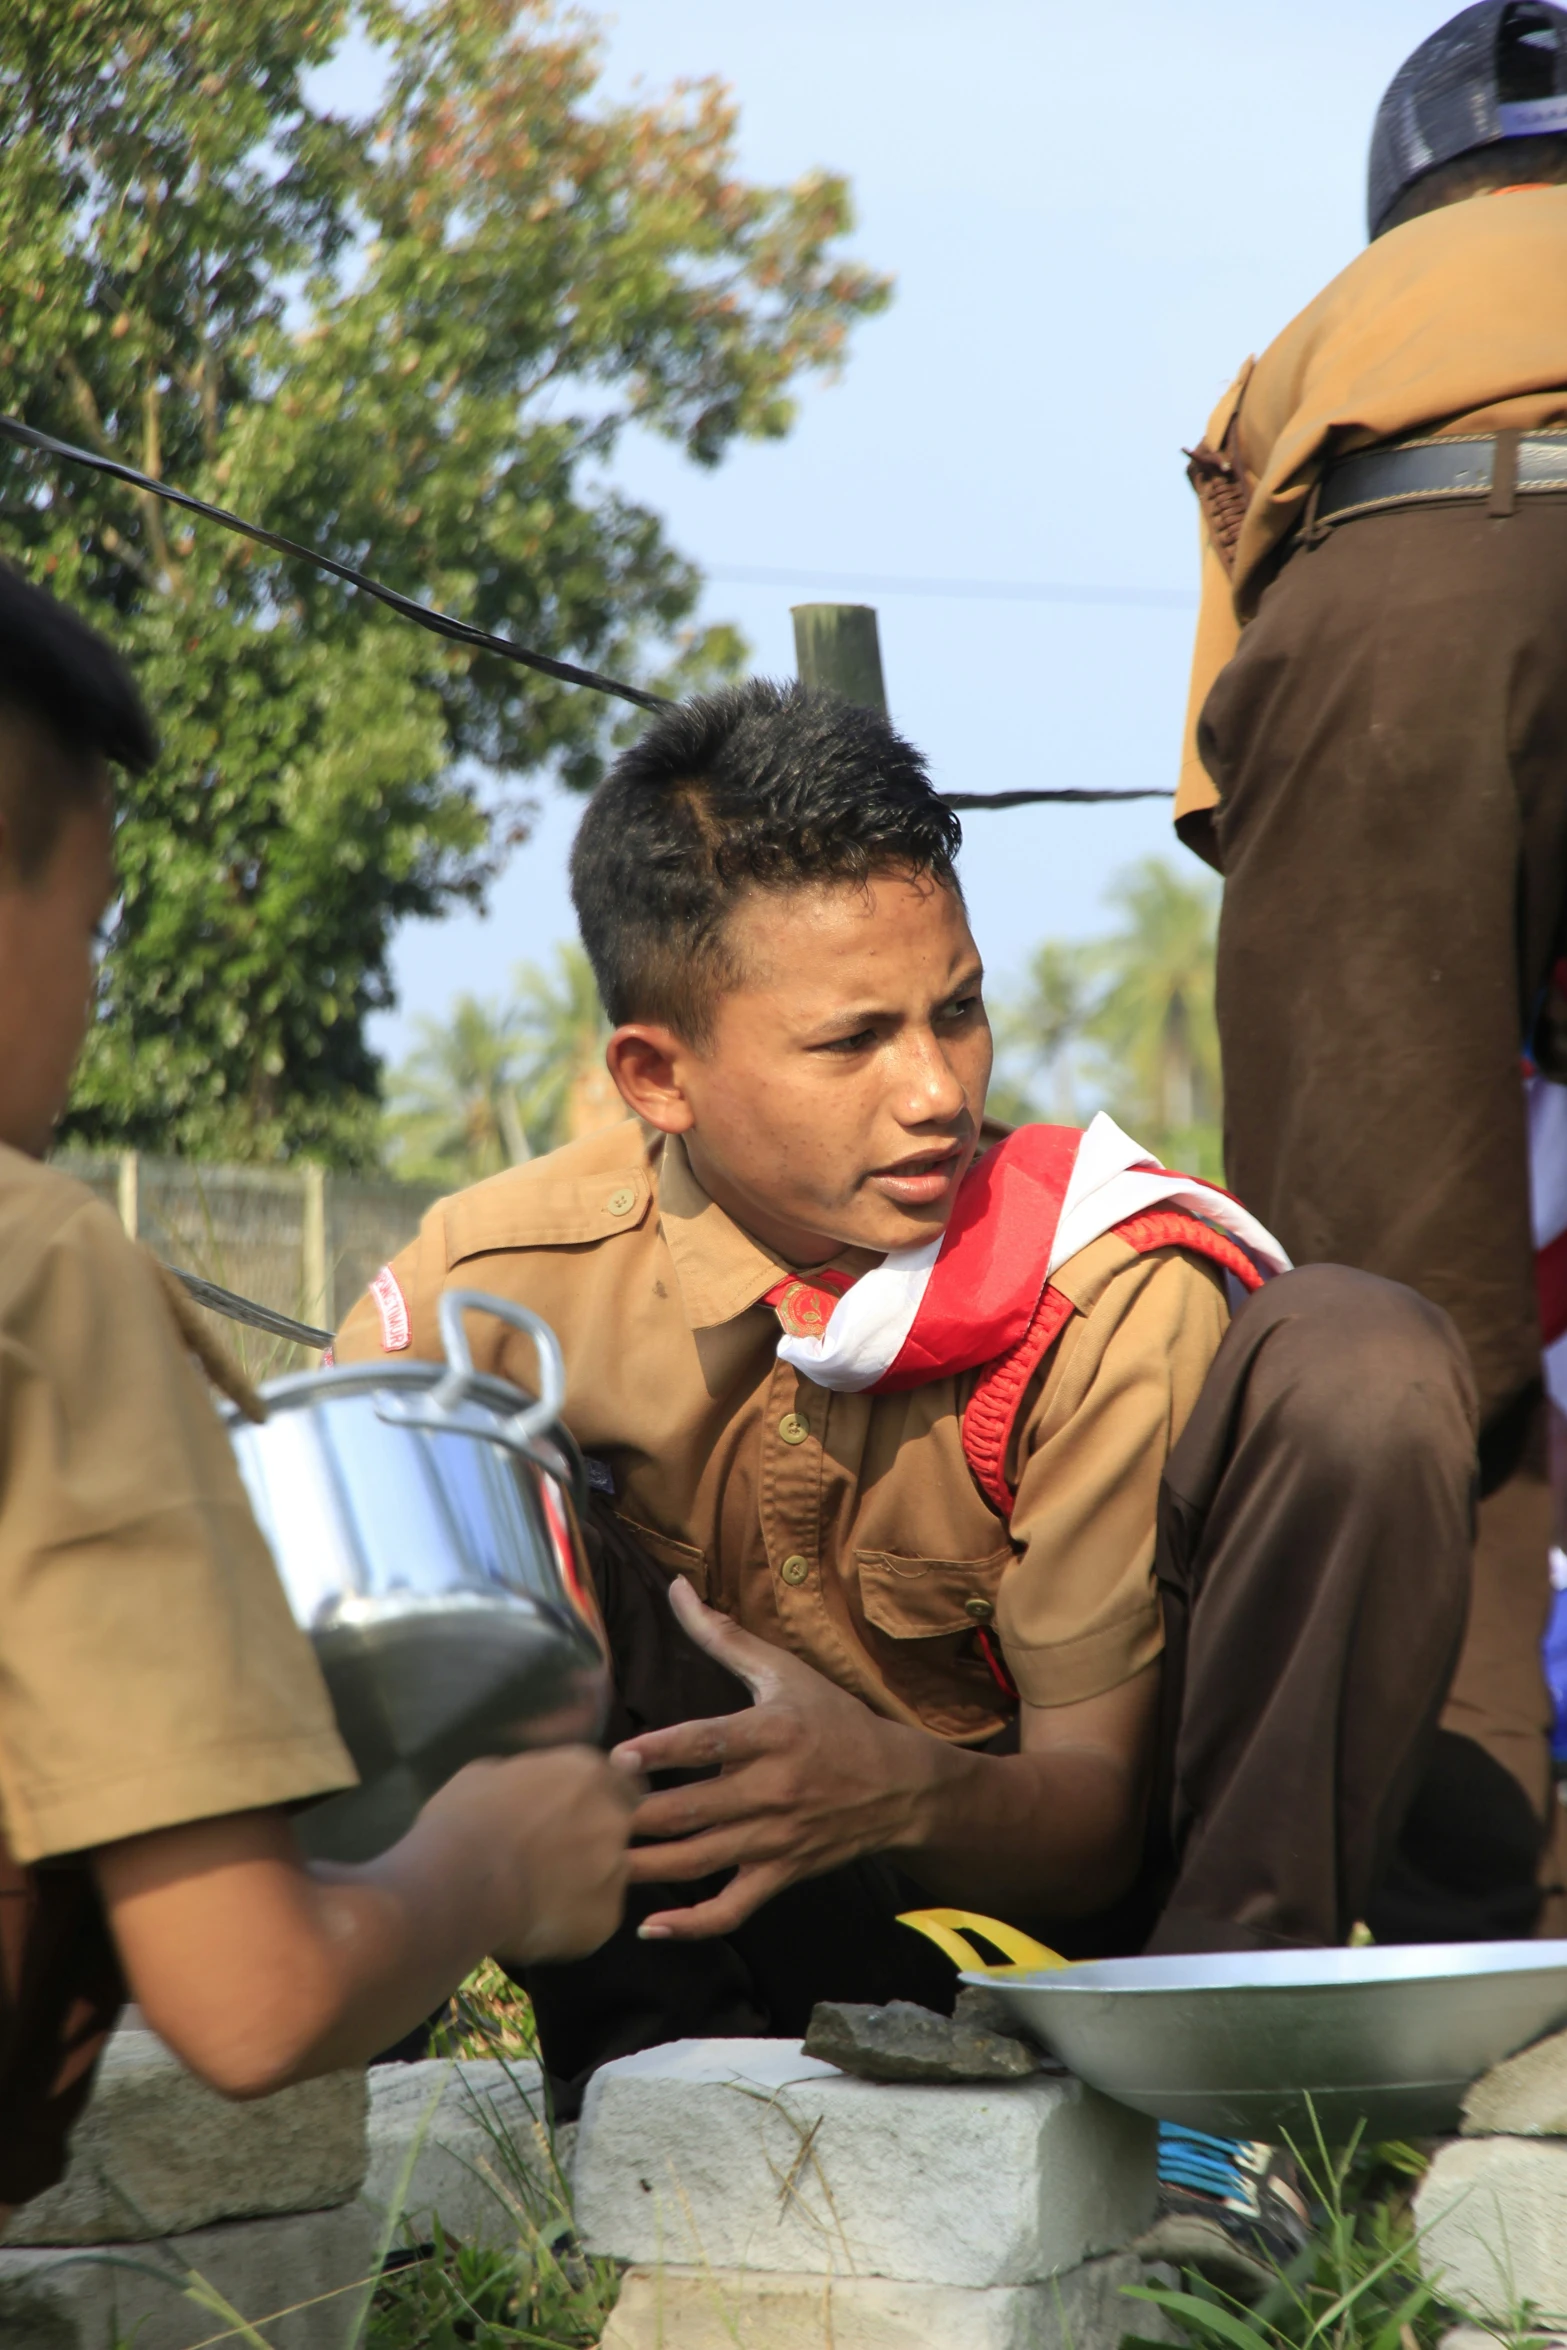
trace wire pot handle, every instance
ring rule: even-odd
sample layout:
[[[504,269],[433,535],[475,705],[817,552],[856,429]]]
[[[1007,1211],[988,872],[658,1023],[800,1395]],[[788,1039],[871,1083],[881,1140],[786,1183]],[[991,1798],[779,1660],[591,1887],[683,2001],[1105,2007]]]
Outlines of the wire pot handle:
[[[559,1420],[565,1402],[566,1376],[562,1350],[552,1327],[531,1309],[488,1293],[470,1289],[447,1289],[438,1300],[438,1321],[449,1371],[429,1396],[433,1410],[453,1413],[473,1395],[480,1374],[475,1372],[463,1317],[469,1311],[486,1313],[530,1338],[534,1344],[539,1381],[538,1401],[521,1408],[505,1425],[508,1436],[520,1449],[528,1449]]]
[[[562,1352],[552,1327],[527,1307],[472,1289],[450,1289],[440,1295],[438,1318],[448,1368],[443,1376],[420,1401],[387,1394],[376,1401],[377,1416],[400,1425],[435,1433],[461,1433],[506,1445],[552,1475],[559,1472],[539,1451],[539,1441],[558,1423],[565,1399],[566,1377]],[[539,1397],[497,1425],[492,1400],[484,1395],[485,1377],[475,1370],[463,1318],[469,1311],[487,1313],[533,1340],[539,1377]]]

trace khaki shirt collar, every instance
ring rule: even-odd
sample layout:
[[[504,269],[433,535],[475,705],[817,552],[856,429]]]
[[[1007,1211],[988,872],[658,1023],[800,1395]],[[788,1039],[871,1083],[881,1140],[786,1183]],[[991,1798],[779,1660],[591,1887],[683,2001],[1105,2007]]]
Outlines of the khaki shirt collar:
[[[672,1259],[688,1324],[694,1330],[721,1326],[758,1304],[778,1281],[802,1270],[751,1237],[708,1195],[692,1169],[681,1137],[666,1136],[658,1162],[657,1189],[662,1231]],[[829,1261],[831,1267],[856,1277],[881,1260],[877,1253],[849,1246]]]

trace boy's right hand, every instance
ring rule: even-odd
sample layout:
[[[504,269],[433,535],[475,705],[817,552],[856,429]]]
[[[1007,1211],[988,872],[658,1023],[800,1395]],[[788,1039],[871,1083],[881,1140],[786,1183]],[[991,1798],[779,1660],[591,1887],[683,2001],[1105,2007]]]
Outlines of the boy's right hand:
[[[490,1948],[495,1956],[518,1963],[565,1959],[592,1952],[614,1932],[622,1913],[628,1870],[627,1847],[633,1809],[645,1790],[636,1776],[587,1747],[575,1746],[467,1765],[423,1809],[416,1835],[431,1831],[459,1842],[483,1870],[492,1922]]]

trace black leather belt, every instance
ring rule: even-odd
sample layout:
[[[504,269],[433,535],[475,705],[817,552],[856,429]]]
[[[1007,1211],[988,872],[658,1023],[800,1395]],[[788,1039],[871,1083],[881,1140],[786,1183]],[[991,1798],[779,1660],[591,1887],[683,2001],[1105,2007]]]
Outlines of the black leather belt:
[[[1512,495],[1567,491],[1567,429],[1501,436],[1504,448],[1515,452],[1516,472],[1510,483],[1497,480],[1498,436],[1414,440],[1366,449],[1338,460],[1322,475],[1314,511],[1318,525],[1389,507],[1491,498],[1494,490],[1503,490],[1509,506]]]

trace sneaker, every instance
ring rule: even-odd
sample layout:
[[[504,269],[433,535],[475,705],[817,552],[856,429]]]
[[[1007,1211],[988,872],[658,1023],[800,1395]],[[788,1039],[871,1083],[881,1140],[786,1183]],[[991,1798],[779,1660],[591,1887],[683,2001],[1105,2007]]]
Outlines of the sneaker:
[[[1158,2134],[1158,2216],[1154,2226],[1138,2243],[1139,2254],[1192,2268],[1241,2299],[1254,2298],[1305,2249],[1312,2232],[1310,2211],[1295,2162],[1282,2150],[1264,2142],[1234,2140],[1161,2121]]]

